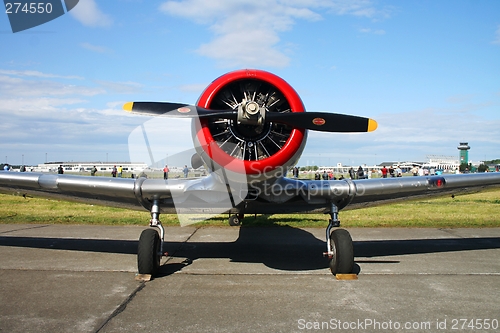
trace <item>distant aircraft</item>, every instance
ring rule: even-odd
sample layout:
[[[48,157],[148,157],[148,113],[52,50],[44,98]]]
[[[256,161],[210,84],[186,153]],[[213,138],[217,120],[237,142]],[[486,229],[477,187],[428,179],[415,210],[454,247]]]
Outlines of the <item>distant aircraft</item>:
[[[354,262],[352,239],[348,231],[340,228],[339,211],[345,208],[360,208],[410,198],[425,197],[477,190],[500,185],[500,173],[492,173],[353,180],[304,180],[286,177],[287,172],[296,164],[304,148],[308,130],[331,132],[370,132],[378,128],[375,120],[361,117],[323,112],[307,112],[299,96],[289,84],[274,74],[259,70],[238,70],[219,77],[206,88],[195,105],[160,102],[132,102],[124,104],[124,109],[130,112],[152,116],[192,118],[192,135],[196,153],[192,157],[193,167],[205,166],[210,173],[205,177],[190,179],[134,179],[29,173],[0,172],[0,189],[25,193],[134,209],[147,209],[151,214],[150,227],[141,233],[138,248],[138,273],[154,275],[158,270],[163,252],[165,230],[160,221],[160,213],[177,213],[180,217],[191,214],[208,215],[228,213],[230,225],[239,225],[245,214],[306,213],[328,213],[330,218],[326,233],[326,255],[332,274],[352,273]]]

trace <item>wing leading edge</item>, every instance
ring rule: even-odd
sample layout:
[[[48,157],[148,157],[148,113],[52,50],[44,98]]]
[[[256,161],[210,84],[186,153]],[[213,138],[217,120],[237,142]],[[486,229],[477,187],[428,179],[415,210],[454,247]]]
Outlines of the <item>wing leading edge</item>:
[[[233,193],[228,194],[228,187],[212,174],[205,177],[192,179],[149,179],[141,177],[136,179],[127,178],[96,177],[39,173],[24,173],[0,171],[0,191],[7,193],[16,193],[108,206],[139,210],[146,209],[150,211],[155,200],[161,203],[160,208],[162,213],[212,213],[216,211],[220,213],[231,209],[231,202],[241,202],[232,200]]]
[[[147,200],[160,199],[166,200],[172,197],[172,194],[182,192],[200,182],[200,179],[191,180],[187,179],[172,179],[167,181],[162,179],[95,177],[38,173],[28,173],[6,172],[1,171],[0,176],[0,191],[10,193],[15,192],[23,194],[28,194],[65,200],[96,204],[131,209],[150,209],[151,203]]]
[[[248,213],[327,212],[333,203],[340,209],[353,209],[389,203],[414,198],[430,197],[478,191],[490,187],[500,187],[500,173],[482,173],[477,174],[390,178],[385,179],[316,181],[281,178],[266,188],[248,189],[248,195],[241,199],[241,203],[226,210],[231,212]],[[194,212],[199,213],[212,207],[217,207],[227,196],[228,188],[215,177],[211,176],[195,179],[145,179],[96,177],[34,173],[0,172],[0,191],[5,192],[14,192],[131,209],[151,209],[151,204],[155,199],[161,202],[161,211],[165,213]]]
[[[436,197],[451,194],[467,193],[476,192],[491,187],[500,187],[500,173],[485,173],[481,174],[465,174],[457,175],[389,178],[384,178],[361,180],[302,180],[286,178],[280,179],[268,189],[258,193],[258,198],[253,201],[246,203],[245,213],[276,213],[299,212],[321,212],[326,213],[330,211],[332,203],[339,209],[354,209],[390,203],[411,199]]]

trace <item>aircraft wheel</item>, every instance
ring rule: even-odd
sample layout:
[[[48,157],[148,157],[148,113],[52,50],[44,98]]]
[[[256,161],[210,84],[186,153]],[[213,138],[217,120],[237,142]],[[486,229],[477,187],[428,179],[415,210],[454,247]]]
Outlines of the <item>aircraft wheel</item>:
[[[331,258],[329,263],[332,274],[347,274],[351,273],[354,265],[354,259],[352,239],[348,231],[344,229],[334,229],[330,235],[331,249],[333,253],[333,257]]]
[[[153,229],[145,229],[141,234],[139,239],[138,252],[137,260],[138,258],[138,274],[148,274],[154,276],[157,272],[159,268],[161,256],[160,255],[160,248],[161,244],[159,235],[157,231]]]
[[[229,217],[229,225],[232,226],[240,226],[241,224],[241,220],[239,216],[240,215],[233,215]]]

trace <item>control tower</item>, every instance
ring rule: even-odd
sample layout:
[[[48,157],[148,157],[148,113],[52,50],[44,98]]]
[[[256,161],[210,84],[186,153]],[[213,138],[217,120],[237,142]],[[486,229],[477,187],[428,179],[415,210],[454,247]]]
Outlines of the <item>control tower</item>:
[[[462,164],[468,164],[468,151],[470,148],[470,147],[467,142],[460,142],[459,146],[457,147],[460,151],[459,156],[459,163]]]

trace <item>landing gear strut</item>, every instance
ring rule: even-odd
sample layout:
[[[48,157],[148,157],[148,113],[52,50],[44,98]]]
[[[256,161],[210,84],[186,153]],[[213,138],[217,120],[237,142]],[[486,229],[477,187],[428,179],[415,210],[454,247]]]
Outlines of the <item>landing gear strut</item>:
[[[138,262],[138,273],[154,276],[157,273],[160,266],[160,260],[163,255],[164,233],[164,229],[159,218],[159,207],[157,199],[153,203],[151,210],[151,214],[150,227],[159,228],[160,236],[157,231],[153,229],[147,229],[142,232],[139,240],[137,260]]]
[[[327,250],[324,254],[329,260],[329,264],[332,274],[349,274],[352,272],[354,264],[354,259],[352,239],[348,231],[340,228],[340,221],[338,218],[338,207],[332,203],[331,213],[330,211],[331,218],[328,226],[326,230]]]

